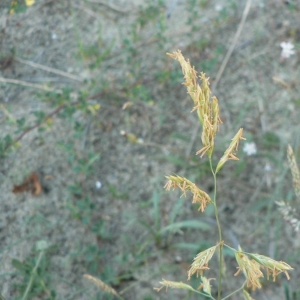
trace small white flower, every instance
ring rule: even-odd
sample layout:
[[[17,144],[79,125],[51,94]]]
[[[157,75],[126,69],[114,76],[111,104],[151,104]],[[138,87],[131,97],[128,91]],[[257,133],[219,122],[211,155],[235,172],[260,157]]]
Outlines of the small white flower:
[[[243,148],[243,152],[247,155],[250,156],[256,154],[257,152],[256,144],[253,142],[249,142],[251,143],[245,143]]]
[[[223,10],[223,6],[219,4],[215,5],[215,9],[218,13],[219,12]]]
[[[95,184],[96,189],[101,189],[102,185],[103,184],[99,181],[96,181]]]
[[[269,164],[267,162],[264,168],[265,171],[267,172],[271,172],[272,170],[272,166]]]
[[[283,58],[289,58],[291,55],[295,54],[294,45],[292,43],[288,42],[282,42],[280,45],[281,49],[282,47],[281,56]]]

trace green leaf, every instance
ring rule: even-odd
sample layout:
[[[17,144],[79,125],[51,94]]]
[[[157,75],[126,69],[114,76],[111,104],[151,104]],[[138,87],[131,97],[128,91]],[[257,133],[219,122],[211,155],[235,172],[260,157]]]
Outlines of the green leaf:
[[[195,252],[199,250],[199,244],[189,243],[177,243],[173,245],[172,244],[172,248],[181,249],[185,249],[190,250]]]
[[[160,209],[159,205],[160,197],[159,193],[156,191],[155,190],[152,197],[153,209],[154,215],[155,229],[158,233],[159,232],[161,224],[161,218]]]
[[[179,216],[182,210],[182,207],[185,200],[184,198],[179,198],[176,202],[171,211],[169,218],[169,223],[174,223],[177,216]]]
[[[198,220],[187,220],[185,221],[177,222],[169,225],[165,227],[161,230],[161,234],[165,233],[169,231],[177,231],[183,228],[191,228],[198,229],[207,230],[211,229],[211,225],[208,224],[204,222],[202,222]]]
[[[93,155],[92,156],[89,160],[87,164],[88,168],[89,167],[96,161],[100,158],[100,153],[97,153]]]
[[[12,263],[13,267],[20,271],[24,274],[26,274],[29,270],[30,272],[30,270],[27,265],[16,259],[12,259]]]

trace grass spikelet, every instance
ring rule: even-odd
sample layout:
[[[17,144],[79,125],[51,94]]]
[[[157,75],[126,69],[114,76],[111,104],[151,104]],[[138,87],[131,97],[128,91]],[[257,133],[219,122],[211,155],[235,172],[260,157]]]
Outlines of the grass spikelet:
[[[273,277],[273,281],[275,281],[278,274],[283,273],[284,273],[289,281],[290,278],[288,272],[294,269],[291,266],[286,263],[282,261],[277,261],[269,257],[262,255],[258,254],[248,253],[248,255],[267,270],[267,272],[268,280],[270,275]]]
[[[191,276],[194,274],[203,276],[204,271],[209,269],[208,267],[208,263],[214,254],[216,249],[219,245],[216,245],[201,252],[195,257],[193,262],[188,272],[188,280],[190,280]]]
[[[84,274],[83,277],[94,284],[100,289],[105,292],[113,295],[119,298],[119,299],[123,299],[122,298],[113,288],[106,284],[104,282],[97,278],[88,274]]]
[[[248,256],[242,252],[238,251],[235,254],[236,260],[239,266],[238,270],[235,274],[236,277],[241,271],[242,271],[247,281],[247,287],[252,288],[250,289],[255,290],[256,288],[260,288],[262,287],[260,282],[259,279],[260,278],[264,277],[263,274],[260,269],[260,264],[254,260],[250,260]]]
[[[242,136],[243,134],[243,128],[240,128],[238,132],[236,134],[226,151],[225,151],[218,164],[216,169],[216,173],[219,171],[228,160],[240,160],[236,157],[236,153],[235,153],[238,149],[239,142],[240,140],[244,140],[246,139]]]
[[[158,288],[154,288],[154,290],[159,291],[160,291],[165,287],[167,292],[168,287],[169,288],[176,288],[188,290],[193,291],[195,290],[189,285],[182,282],[169,281],[164,279],[163,278],[161,282],[159,282],[162,286]]]
[[[182,72],[184,76],[185,82],[183,83],[187,88],[188,93],[191,97],[194,102],[195,107],[196,107],[200,104],[199,101],[200,98],[204,99],[203,96],[204,95],[204,91],[202,90],[197,82],[197,73],[195,70],[190,64],[189,60],[185,60],[185,59],[181,53],[182,52],[178,50],[177,52],[169,53],[167,53],[168,56],[178,61],[180,64],[182,68]]]
[[[200,204],[198,210],[202,212],[204,211],[208,203],[212,203],[212,201],[209,195],[197,187],[196,184],[183,177],[177,176],[165,176],[168,180],[164,187],[168,192],[171,188],[176,189],[174,188],[179,188],[183,193],[182,195],[186,196],[186,192],[190,191],[193,195],[193,198],[192,203],[196,204],[194,203]]]
[[[202,282],[198,288],[198,290],[202,289],[203,291],[204,292],[210,295],[211,295],[211,289],[210,280],[213,280],[213,278],[211,278],[209,279],[203,276],[201,276],[201,280]]]

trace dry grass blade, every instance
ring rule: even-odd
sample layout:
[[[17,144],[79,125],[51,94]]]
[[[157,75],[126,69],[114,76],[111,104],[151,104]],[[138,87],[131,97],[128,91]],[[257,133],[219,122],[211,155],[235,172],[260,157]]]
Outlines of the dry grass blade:
[[[63,71],[46,66],[39,64],[26,60],[16,57],[13,59],[21,63],[26,64],[32,67],[36,68],[49,72],[62,76],[67,77],[67,78],[81,82],[85,81],[80,77]]]
[[[99,279],[88,274],[84,274],[83,277],[94,284],[103,291],[107,293],[111,294],[119,298],[119,299],[123,299],[113,288],[106,284],[104,282]]]
[[[37,84],[35,84],[19,80],[6,78],[0,77],[0,82],[14,84],[29,87],[37,89],[39,89],[50,92],[54,92],[60,94],[62,94],[62,90],[57,90],[43,85]]]

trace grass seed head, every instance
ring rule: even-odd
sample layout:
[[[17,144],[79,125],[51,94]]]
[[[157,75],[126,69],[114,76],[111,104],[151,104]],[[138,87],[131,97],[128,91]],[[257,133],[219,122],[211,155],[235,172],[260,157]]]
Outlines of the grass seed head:
[[[163,278],[161,282],[159,282],[162,286],[158,288],[154,288],[154,290],[158,291],[158,292],[162,290],[165,286],[167,292],[168,287],[169,288],[176,288],[188,290],[193,291],[195,290],[189,285],[182,282],[169,281],[164,279]]]
[[[270,275],[273,277],[273,281],[275,281],[278,274],[283,273],[286,275],[287,279],[290,279],[288,272],[294,269],[291,266],[286,263],[282,261],[277,261],[269,257],[262,255],[258,254],[248,253],[248,255],[263,267],[267,270],[267,276],[269,280]]]
[[[204,147],[197,152],[202,158],[206,152],[210,158],[213,152],[214,146],[214,139],[219,128],[219,124],[222,123],[220,117],[219,110],[218,101],[216,97],[211,97],[211,91],[209,87],[209,80],[204,73],[200,73],[201,87],[197,81],[197,73],[194,68],[190,64],[189,60],[185,60],[185,59],[179,50],[176,52],[166,54],[176,60],[181,64],[182,70],[185,80],[184,84],[187,88],[187,92],[191,97],[194,103],[194,107],[191,112],[196,111],[200,122],[203,128],[201,139]]]
[[[113,288],[106,284],[104,282],[97,278],[88,274],[84,274],[83,277],[94,284],[100,289],[105,292],[117,296],[115,297],[121,298],[119,294]]]
[[[221,158],[218,164],[216,169],[216,173],[219,171],[228,160],[239,160],[237,156],[236,158],[236,152],[238,149],[240,139],[241,140],[247,140],[242,136],[243,134],[243,127],[242,129],[241,127],[232,140],[229,146],[222,157]]]
[[[168,180],[164,187],[168,192],[171,189],[179,188],[183,193],[182,195],[186,196],[186,192],[190,192],[193,194],[193,198],[192,203],[196,203],[200,205],[198,209],[199,211],[203,212],[205,209],[208,203],[212,203],[212,201],[209,195],[197,187],[194,183],[183,177],[177,176],[178,175],[174,175],[170,176],[165,176]]]
[[[235,276],[236,276],[242,271],[247,281],[247,287],[251,288],[253,290],[257,289],[262,287],[259,279],[263,277],[264,277],[263,274],[260,269],[260,264],[254,260],[250,260],[248,256],[242,252],[237,251],[235,254],[236,260],[238,264],[239,265],[238,270],[235,274]]]
[[[208,267],[208,263],[212,257],[216,249],[219,245],[220,244],[217,245],[207,249],[206,250],[201,252],[195,257],[193,262],[188,272],[188,280],[190,280],[191,276],[196,273],[197,277],[200,273],[201,276],[203,276],[204,271],[209,269]]]

